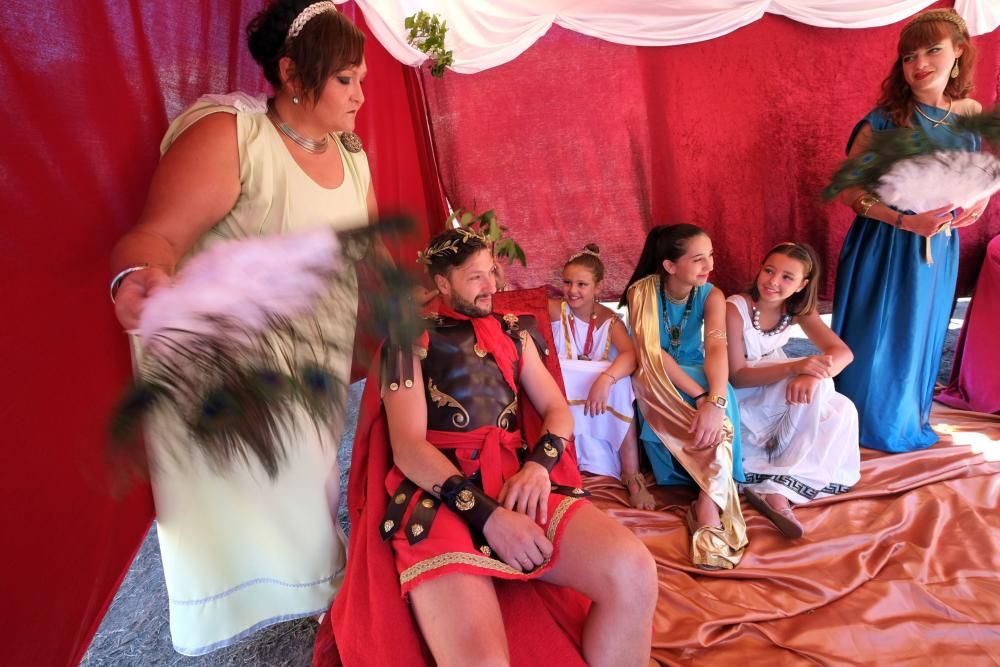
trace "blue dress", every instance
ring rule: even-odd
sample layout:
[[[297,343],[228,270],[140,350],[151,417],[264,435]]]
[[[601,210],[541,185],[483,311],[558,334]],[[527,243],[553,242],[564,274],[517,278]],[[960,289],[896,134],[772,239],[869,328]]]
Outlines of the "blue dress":
[[[671,349],[667,324],[663,316],[664,302],[662,292],[658,294],[660,318],[660,345],[681,367],[689,376],[703,387],[709,386],[703,367],[705,362],[702,329],[704,317],[704,305],[713,287],[709,282],[702,286],[696,287],[690,314],[681,332],[679,344],[676,349]],[[694,485],[693,481],[683,468],[671,455],[638,411],[640,423],[640,439],[650,460],[657,483],[661,485]],[[745,482],[742,464],[740,421],[736,395],[732,386],[727,384],[727,406],[726,413],[733,425],[733,479],[738,482]],[[677,326],[681,323],[686,304],[671,304],[667,299],[666,308],[671,323]],[[693,406],[694,399],[678,389],[684,400]]]
[[[939,439],[929,425],[931,404],[956,287],[960,238],[955,230],[950,237],[939,233],[931,238],[933,265],[925,263],[925,237],[858,215],[848,233],[841,252],[837,272],[832,328],[854,353],[854,361],[836,377],[836,390],[852,399],[860,413],[860,445],[888,452],[905,452],[929,447]],[[935,142],[947,148],[978,152],[980,144],[977,134],[958,132],[948,125],[935,126],[916,112],[912,121],[928,132]],[[869,123],[874,132],[896,128],[881,109],[874,110],[857,124],[848,143],[848,150],[863,123]],[[947,111],[923,105],[921,109],[934,119],[941,119]]]

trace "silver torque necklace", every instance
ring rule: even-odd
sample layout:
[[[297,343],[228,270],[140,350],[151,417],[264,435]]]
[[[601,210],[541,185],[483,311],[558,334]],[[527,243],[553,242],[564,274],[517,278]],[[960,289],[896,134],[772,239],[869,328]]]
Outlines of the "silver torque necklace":
[[[273,99],[268,100],[267,116],[274,126],[292,141],[306,151],[315,154],[319,154],[323,153],[327,150],[329,142],[329,135],[324,135],[322,139],[316,140],[305,137],[296,132],[280,118],[275,108]]]

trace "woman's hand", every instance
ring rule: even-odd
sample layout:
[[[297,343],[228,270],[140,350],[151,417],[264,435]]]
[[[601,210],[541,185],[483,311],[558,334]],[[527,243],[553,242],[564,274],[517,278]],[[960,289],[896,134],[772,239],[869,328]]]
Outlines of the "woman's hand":
[[[795,376],[804,375],[811,376],[820,379],[830,378],[833,366],[833,357],[829,355],[813,355],[815,356],[804,357],[793,363],[793,372]]]
[[[130,330],[138,327],[141,314],[145,301],[158,289],[162,286],[169,285],[171,279],[167,273],[158,267],[149,267],[142,270],[132,272],[124,277],[115,296],[115,313],[120,323],[125,330]]]
[[[613,383],[607,373],[601,373],[592,385],[585,404],[584,405],[584,414],[590,416],[596,416],[606,412],[609,393]]]
[[[955,208],[953,204],[929,211],[912,215],[903,215],[902,220],[901,229],[926,237],[934,236],[944,225],[953,221],[952,212]]]
[[[957,216],[952,223],[952,227],[956,229],[968,226],[974,224],[981,217],[989,202],[989,197],[977,202]]]
[[[533,461],[527,461],[519,471],[506,480],[496,500],[505,508],[525,515],[533,521],[545,523],[547,519],[548,500],[551,490],[551,482],[548,471],[541,465]]]
[[[725,411],[707,399],[703,398],[698,400],[698,407],[687,432],[694,434],[694,441],[692,445],[693,449],[704,449],[717,446],[721,439],[722,424]]]
[[[786,402],[790,404],[808,404],[812,402],[816,390],[821,380],[811,375],[799,375],[788,382],[786,389]]]

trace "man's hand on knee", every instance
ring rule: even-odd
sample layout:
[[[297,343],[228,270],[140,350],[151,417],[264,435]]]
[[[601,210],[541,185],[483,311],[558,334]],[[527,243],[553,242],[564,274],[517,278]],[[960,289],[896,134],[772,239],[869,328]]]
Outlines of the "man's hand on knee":
[[[483,529],[484,536],[503,561],[513,568],[525,571],[529,571],[541,565],[552,556],[553,546],[539,526],[524,514],[499,508],[490,517]]]
[[[533,521],[537,519],[539,523],[544,524],[547,520],[548,498],[551,491],[551,482],[548,471],[540,464],[529,461],[515,474],[505,482],[497,498],[504,508],[524,514]]]

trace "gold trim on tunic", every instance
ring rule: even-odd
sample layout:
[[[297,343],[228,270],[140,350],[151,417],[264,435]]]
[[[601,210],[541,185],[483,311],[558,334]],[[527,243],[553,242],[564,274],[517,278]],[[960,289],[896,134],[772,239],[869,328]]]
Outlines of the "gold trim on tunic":
[[[631,424],[633,420],[633,418],[619,412],[610,407],[606,406],[606,411],[623,422]],[[568,405],[573,406],[585,405],[587,401],[583,399],[573,399],[567,401]]]
[[[427,573],[446,566],[455,565],[467,565],[481,568],[502,574],[514,575],[531,578],[540,570],[549,565],[550,560],[546,560],[542,565],[528,572],[513,568],[505,563],[480,553],[458,552],[448,552],[423,560],[404,570],[400,575],[400,584],[403,585]],[[581,499],[568,497],[559,503],[548,526],[546,533],[548,539],[552,542],[559,527],[570,507]]]
[[[643,417],[662,443],[699,486],[720,507],[723,528],[702,527],[692,538],[691,548],[693,564],[705,567],[731,569],[738,564],[748,543],[737,487],[732,477],[733,455],[733,425],[727,417],[723,421],[723,440],[715,448],[691,449],[692,435],[687,431],[696,410],[686,403],[667,375],[663,360],[664,351],[660,339],[659,276],[652,275],[638,281],[628,291],[629,311],[638,362],[633,378],[634,392]]]

